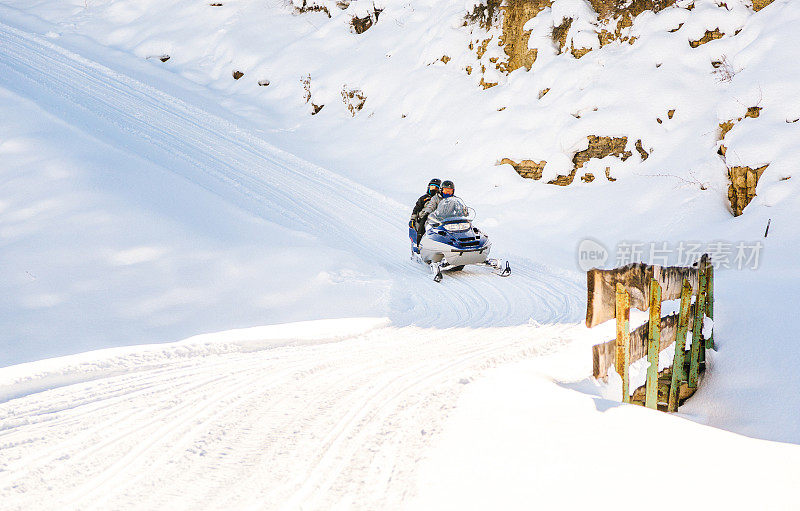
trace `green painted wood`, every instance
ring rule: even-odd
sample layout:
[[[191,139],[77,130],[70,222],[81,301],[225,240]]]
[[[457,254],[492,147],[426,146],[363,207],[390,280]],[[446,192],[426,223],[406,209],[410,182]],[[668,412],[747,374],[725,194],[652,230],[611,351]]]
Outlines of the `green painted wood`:
[[[645,406],[656,410],[658,401],[658,369],[660,338],[661,316],[661,287],[656,279],[651,279],[649,307],[650,314],[649,321],[648,350],[648,359],[649,365],[647,373]]]
[[[681,299],[678,329],[676,334],[675,349],[668,403],[668,411],[673,412],[678,411],[679,391],[681,383],[687,379],[684,367],[686,337],[687,333],[691,302],[692,292],[692,288],[688,279],[685,278],[681,295]]]
[[[630,342],[629,317],[630,319],[630,297],[624,286],[620,283],[616,284],[616,308],[615,312],[616,320],[616,330],[617,334],[615,367],[617,372],[622,377],[622,402],[626,403],[630,403],[629,384]]]
[[[714,269],[710,262],[707,266],[707,289],[706,312],[706,316],[713,320],[714,316]],[[712,328],[712,332],[706,342],[706,347],[709,349],[715,349],[713,332]]]
[[[690,360],[690,370],[688,384],[690,388],[696,388],[699,380],[699,371],[701,358],[703,319],[705,315],[706,289],[706,275],[704,271],[700,271],[698,294],[695,303],[694,312],[693,333]],[[707,257],[705,254],[701,260],[701,269],[707,262]]]

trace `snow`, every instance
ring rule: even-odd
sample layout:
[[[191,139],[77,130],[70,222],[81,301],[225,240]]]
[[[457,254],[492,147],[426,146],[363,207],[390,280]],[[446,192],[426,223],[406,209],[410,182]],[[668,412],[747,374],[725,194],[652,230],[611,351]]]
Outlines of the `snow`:
[[[498,32],[463,25],[463,16],[481,1],[353,1],[346,10],[326,1],[329,12],[295,13],[287,2],[162,2],[154,0],[0,0],[0,276],[4,285],[0,331],[0,494],[4,508],[188,509],[209,508],[398,509],[574,507],[668,507],[644,485],[625,484],[625,501],[610,497],[620,482],[641,481],[649,465],[684,482],[681,497],[712,508],[793,508],[800,457],[800,361],[793,305],[800,278],[796,265],[798,99],[795,61],[800,10],[792,1],[778,0],[756,14],[741,0],[695,0],[693,11],[678,7],[640,15],[628,32],[637,40],[600,47],[593,33],[599,22],[584,1],[559,0],[526,24],[538,56],[532,70],[482,75],[500,85],[482,90],[480,65],[505,54],[492,43],[481,62],[468,46]],[[605,268],[618,265],[618,243],[763,243],[757,269],[717,268],[715,321],[704,320],[705,333],[713,327],[716,345],[699,391],[674,416],[620,403],[618,376],[612,373],[606,386],[591,379],[590,346],[613,337],[613,323],[588,330],[582,325],[586,285],[576,250],[586,240],[608,252]],[[436,285],[425,271],[408,260],[405,217],[432,176],[453,180],[493,242],[495,255],[510,258],[514,275],[501,280],[471,268]],[[627,136],[631,158],[589,161],[569,188],[550,186],[545,181],[572,170],[572,153],[586,148],[588,135]],[[752,202],[738,219],[727,210],[727,166],[768,164]],[[567,44],[593,50],[580,59],[557,52],[549,35],[565,16],[574,18]],[[547,160],[542,181],[523,180],[507,165],[496,165],[503,158]],[[377,23],[361,35],[350,30],[351,19],[374,6],[384,9]],[[353,117],[342,102],[343,88],[363,90],[367,103]],[[719,142],[719,123],[737,119],[757,105],[760,117],[743,119]],[[695,48],[688,44],[716,27],[726,36]],[[647,360],[634,364],[631,389],[643,381]],[[307,104],[301,80],[310,76],[311,99]],[[638,139],[650,155],[645,161],[634,147]],[[716,153],[722,143],[728,148],[725,163]],[[326,106],[312,117],[310,103]],[[632,328],[647,316],[635,313]]]
[[[740,509],[791,509],[794,505],[800,447],[751,438],[708,428],[678,417],[610,401],[579,392],[558,373],[560,363],[546,358],[511,365],[469,385],[445,427],[447,432],[418,471],[418,495],[405,509],[529,509],[533,507],[569,509],[674,509],[676,498],[697,507]]]
[[[702,334],[704,338],[708,339],[712,336],[713,328],[713,319],[707,317],[703,317],[703,323]]]

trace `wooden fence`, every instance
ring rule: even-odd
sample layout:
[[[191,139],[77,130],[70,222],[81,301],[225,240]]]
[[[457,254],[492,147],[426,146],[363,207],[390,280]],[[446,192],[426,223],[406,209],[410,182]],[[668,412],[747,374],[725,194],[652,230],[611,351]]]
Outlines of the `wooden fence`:
[[[713,318],[713,303],[714,273],[708,255],[704,255],[694,267],[662,267],[636,263],[612,270],[593,269],[587,273],[588,298],[586,323],[589,328],[616,317],[616,338],[605,343],[593,346],[593,374],[595,378],[607,379],[609,368],[613,366],[622,379],[622,402],[633,402],[668,411],[677,411],[679,404],[694,393],[698,385],[701,372],[705,369],[705,350],[714,348],[713,333],[707,340],[703,336],[704,317]],[[646,357],[649,363],[646,384],[635,391],[632,398],[629,391],[629,364]],[[630,307],[650,312],[648,322],[631,332],[629,327]],[[671,366],[658,374],[659,353],[675,343],[675,354]],[[679,313],[661,318],[661,305],[663,301],[681,299]],[[686,351],[687,331],[692,331],[691,349]]]

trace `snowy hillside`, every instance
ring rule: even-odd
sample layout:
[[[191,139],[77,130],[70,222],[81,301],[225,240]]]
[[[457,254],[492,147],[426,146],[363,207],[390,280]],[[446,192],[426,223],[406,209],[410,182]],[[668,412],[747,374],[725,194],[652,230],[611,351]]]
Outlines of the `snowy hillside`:
[[[693,469],[706,474],[703,485],[687,484],[685,494],[700,506],[792,509],[800,476],[800,355],[792,305],[800,278],[796,265],[800,97],[795,59],[800,7],[789,0],[605,2],[601,0],[417,1],[240,0],[204,1],[106,0],[0,0],[0,279],[5,282],[0,320],[0,497],[3,509],[489,509],[615,507],[594,498],[623,481],[638,480],[652,438],[684,437],[684,450],[704,453]],[[583,324],[586,289],[576,247],[588,238],[607,249],[606,268],[632,261],[687,264],[709,250],[717,263],[716,351],[700,391],[672,417],[616,402],[607,388],[591,379],[590,346],[613,336],[613,324],[587,330]],[[472,267],[435,284],[425,268],[410,260],[406,224],[413,203],[431,177],[452,179],[493,241],[493,254],[510,260],[514,271],[506,280]],[[685,451],[658,444],[659,470],[677,475],[689,462]],[[622,508],[633,508],[652,492],[636,486]]]

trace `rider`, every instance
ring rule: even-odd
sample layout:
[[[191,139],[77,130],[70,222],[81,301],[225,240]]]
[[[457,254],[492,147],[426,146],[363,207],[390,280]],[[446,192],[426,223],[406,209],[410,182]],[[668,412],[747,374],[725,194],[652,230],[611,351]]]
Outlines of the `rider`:
[[[417,200],[411,215],[411,221],[418,234],[417,239],[418,244],[425,228],[425,222],[427,215],[422,216],[421,212],[433,198],[437,199],[436,201],[438,205],[441,182],[437,177],[430,180],[427,193],[423,195]]]
[[[417,214],[418,220],[417,228],[418,236],[418,243],[424,233],[425,229],[425,222],[430,214],[435,211],[442,200],[454,196],[454,183],[450,180],[446,180],[441,183],[441,193],[436,195],[432,196],[423,209]]]
[[[441,186],[441,192],[442,198],[448,198],[454,196],[454,185],[453,181],[449,180],[445,180]]]

